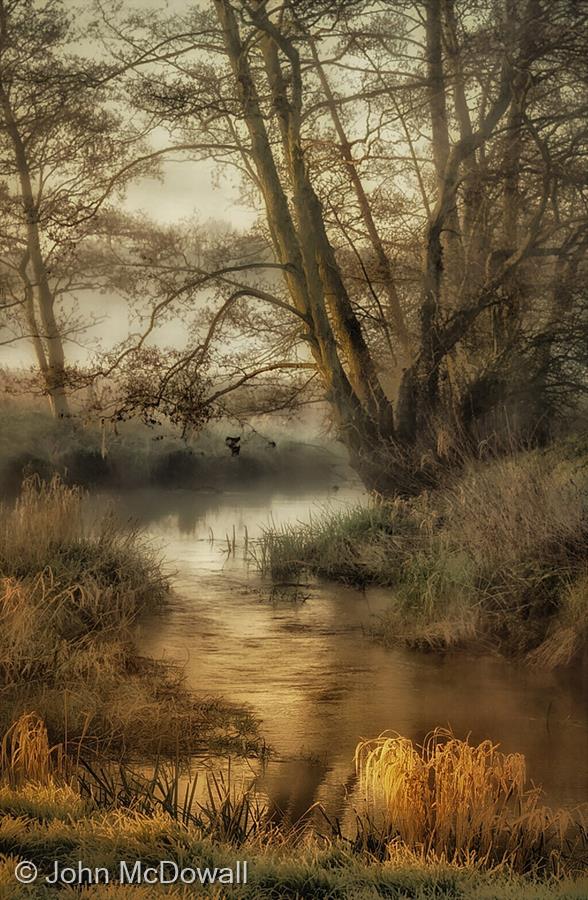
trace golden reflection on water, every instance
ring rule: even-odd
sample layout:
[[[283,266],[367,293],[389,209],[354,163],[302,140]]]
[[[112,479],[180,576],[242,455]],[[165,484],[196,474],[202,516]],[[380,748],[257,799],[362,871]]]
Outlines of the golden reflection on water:
[[[456,735],[477,742],[487,738],[500,742],[504,751],[526,754],[529,778],[544,785],[549,803],[574,806],[588,801],[588,672],[584,670],[560,675],[531,671],[489,656],[437,655],[385,649],[370,641],[362,631],[389,603],[390,591],[378,587],[362,592],[333,583],[313,583],[305,589],[306,603],[269,602],[269,587],[244,563],[241,549],[246,529],[252,538],[265,523],[302,520],[326,502],[344,504],[358,499],[358,492],[342,491],[334,497],[301,496],[296,499],[253,495],[208,495],[183,492],[138,492],[123,499],[125,512],[148,524],[150,532],[161,541],[171,568],[177,570],[175,596],[166,612],[142,624],[139,640],[141,653],[178,660],[185,665],[189,684],[204,695],[220,695],[235,702],[248,704],[262,721],[262,734],[275,751],[275,759],[263,770],[244,770],[244,778],[257,776],[257,788],[268,797],[272,812],[295,822],[313,803],[322,802],[330,812],[339,815],[359,803],[352,758],[357,741],[391,729],[420,742],[434,726],[450,726]],[[232,536],[234,525],[237,544],[235,557],[227,557],[225,535]]]

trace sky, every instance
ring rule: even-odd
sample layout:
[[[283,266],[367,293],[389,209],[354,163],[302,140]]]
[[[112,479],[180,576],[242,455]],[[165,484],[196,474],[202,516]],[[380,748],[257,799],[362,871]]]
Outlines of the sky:
[[[166,225],[188,219],[196,219],[201,222],[225,220],[237,228],[245,228],[255,219],[255,213],[239,204],[237,193],[226,178],[214,179],[214,167],[207,162],[169,161],[162,164],[163,180],[148,178],[139,179],[129,187],[123,207],[131,212],[144,212],[156,222]],[[108,317],[105,321],[87,330],[88,343],[99,340],[106,346],[116,343],[124,338],[132,326],[125,305],[118,298],[87,292],[79,297],[80,304],[89,306],[100,317]],[[33,349],[27,340],[0,348],[0,364],[10,366],[27,366],[35,363]],[[70,342],[66,348],[69,361],[79,363],[87,359],[88,353],[86,347]],[[161,337],[166,343],[177,336],[175,331],[167,327]]]

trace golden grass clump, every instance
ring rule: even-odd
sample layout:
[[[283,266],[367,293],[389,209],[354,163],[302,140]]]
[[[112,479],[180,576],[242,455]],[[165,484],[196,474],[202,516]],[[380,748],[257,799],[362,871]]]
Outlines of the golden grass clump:
[[[30,477],[23,482],[22,491],[11,510],[4,510],[0,520],[0,552],[6,561],[24,555],[31,567],[45,568],[49,549],[60,545],[76,543],[84,534],[82,507],[84,492],[79,487],[65,487],[57,476],[48,483],[36,477]]]
[[[420,746],[397,734],[384,734],[375,739],[359,742],[354,760],[370,805],[383,803],[386,825],[392,842],[408,851],[459,863],[475,861],[485,865],[506,863],[516,871],[525,871],[537,866],[557,866],[564,850],[567,836],[573,823],[572,815],[564,810],[552,810],[541,804],[541,788],[526,788],[525,758],[519,753],[502,753],[496,744],[486,740],[475,746],[443,729],[434,729]]]
[[[64,774],[65,760],[62,744],[50,746],[47,729],[43,720],[33,711],[21,715],[5,733],[0,746],[0,776],[12,787],[17,787],[27,783],[46,785],[52,783],[56,774]]]

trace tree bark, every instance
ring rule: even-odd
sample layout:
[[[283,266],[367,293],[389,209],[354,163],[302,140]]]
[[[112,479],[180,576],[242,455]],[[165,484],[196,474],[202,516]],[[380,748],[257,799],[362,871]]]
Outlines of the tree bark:
[[[410,363],[412,355],[410,339],[389,259],[378,231],[364,187],[353,156],[352,149],[339,114],[336,102],[327,77],[318,55],[315,42],[309,37],[309,44],[315,65],[327,101],[327,105],[339,140],[339,145],[349,179],[355,192],[359,207],[378,265],[378,269],[388,300],[388,307],[393,327],[400,345],[400,361],[405,366]]]
[[[39,362],[43,361],[41,371],[54,418],[68,418],[70,413],[66,390],[65,358],[62,337],[55,317],[54,306],[55,299],[50,287],[48,275],[42,251],[37,209],[35,201],[25,147],[4,85],[0,83],[0,100],[4,114],[6,129],[12,144],[25,219],[28,255],[32,276],[29,284],[36,304],[43,330],[44,352],[42,357],[39,353],[40,333],[35,329],[33,341]],[[28,313],[29,319],[32,311],[29,305]],[[25,284],[25,292],[29,288]]]
[[[460,293],[460,303],[466,303],[479,289],[483,280],[484,270],[483,250],[484,246],[484,192],[480,167],[474,151],[464,161],[464,174],[462,182],[462,209],[460,229],[463,252],[463,268],[464,288]],[[466,86],[461,53],[458,37],[458,31],[454,0],[442,0],[443,7],[445,43],[452,85],[454,108],[459,127],[460,140],[469,140],[473,133],[471,117],[467,99]]]
[[[426,0],[426,44],[427,88],[432,138],[432,150],[437,183],[437,192],[440,197],[446,190],[447,165],[449,160],[451,147],[449,135],[446,93],[447,88],[443,60],[441,0]],[[445,218],[440,229],[433,227],[429,232],[427,251],[430,251],[439,264],[437,284],[431,286],[436,292],[439,303],[442,284],[441,275],[445,267],[447,272],[446,280],[449,287],[456,291],[463,276],[463,260],[460,236],[460,226],[457,210],[456,196],[445,211]],[[427,262],[425,268],[432,270],[432,263]],[[447,263],[444,267],[443,256],[447,256]]]

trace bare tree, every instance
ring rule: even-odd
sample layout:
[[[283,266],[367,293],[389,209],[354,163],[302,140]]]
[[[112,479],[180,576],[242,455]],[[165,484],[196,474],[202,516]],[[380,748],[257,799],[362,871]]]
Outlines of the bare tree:
[[[165,66],[140,80],[140,104],[146,113],[163,117],[181,148],[239,171],[248,197],[264,210],[259,229],[266,236],[284,282],[269,291],[250,282],[233,290],[217,276],[219,308],[214,327],[223,321],[224,309],[249,295],[282,311],[308,350],[298,361],[314,365],[355,466],[370,487],[411,491],[428,479],[428,464],[447,455],[453,440],[476,440],[478,423],[516,395],[535,429],[560,362],[563,332],[554,326],[556,282],[564,269],[575,280],[585,263],[585,91],[586,83],[585,12],[563,0],[477,0],[466,5],[456,0],[405,2],[393,6],[381,0],[359,6],[335,2],[313,7],[290,0],[211,0],[209,10],[193,12],[178,20],[148,25],[167,46]],[[576,385],[582,382],[578,334],[583,300],[572,290],[565,305],[572,305],[567,332]],[[146,40],[136,32],[136,18],[124,32],[129,54],[140,54]],[[389,387],[394,358],[405,360],[397,392]],[[382,325],[389,347],[381,345]]]
[[[126,124],[111,85],[113,68],[73,53],[81,36],[57,0],[37,3],[32,0],[0,0],[0,175],[2,182],[0,201],[5,225],[0,238],[0,262],[5,290],[4,311],[17,329],[13,338],[24,337],[33,343],[42,383],[55,418],[69,417],[68,388],[65,341],[77,335],[82,323],[69,320],[60,305],[63,297],[94,285],[92,272],[81,264],[80,249],[96,230],[100,231],[99,214],[104,202],[136,172],[144,171],[149,162],[140,160],[131,170],[128,159],[140,153],[140,135]]]

